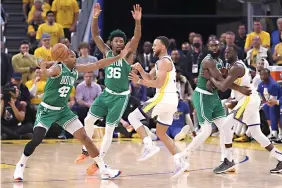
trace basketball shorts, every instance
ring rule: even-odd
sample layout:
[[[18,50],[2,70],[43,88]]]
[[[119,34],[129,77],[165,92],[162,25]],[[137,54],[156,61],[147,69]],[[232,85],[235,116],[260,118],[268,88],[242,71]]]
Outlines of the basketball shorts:
[[[259,96],[260,95],[250,95],[252,96],[248,96],[244,97],[238,101],[238,103],[231,112],[230,114],[234,113],[234,119],[235,119],[244,124],[248,126],[251,126],[260,125],[260,115],[259,110],[260,112],[260,106],[261,100]]]
[[[197,118],[199,122],[199,124],[203,125],[205,121],[211,123],[215,120],[221,118],[226,117],[226,115],[225,110],[222,104],[221,100],[217,94],[210,95],[201,93],[197,91],[194,91],[192,97],[192,102],[194,107],[196,111]]]
[[[117,127],[123,114],[127,107],[128,101],[130,96],[129,94],[125,95],[112,94],[104,90],[102,94],[95,99],[89,110],[89,114],[90,114],[97,118],[101,119],[106,118],[106,125],[114,126]]]
[[[42,102],[38,107],[34,127],[42,127],[46,129],[48,131],[52,124],[55,123],[56,123],[64,129],[73,134],[74,131],[69,131],[67,127],[67,125],[76,120],[77,119],[78,119],[77,115],[73,113],[69,107],[65,107],[60,109],[53,109],[59,107],[46,106],[46,104],[42,104]],[[78,125],[76,126],[80,126],[75,129],[77,130],[82,127],[82,125]]]
[[[172,124],[173,120],[173,116],[176,111],[177,111],[178,101],[179,100],[175,100],[174,99],[175,103],[166,103],[166,101],[162,101],[158,102],[158,98],[156,97],[152,98],[145,102],[141,108],[139,108],[145,117],[156,118],[157,118],[157,122],[163,125],[169,126]]]

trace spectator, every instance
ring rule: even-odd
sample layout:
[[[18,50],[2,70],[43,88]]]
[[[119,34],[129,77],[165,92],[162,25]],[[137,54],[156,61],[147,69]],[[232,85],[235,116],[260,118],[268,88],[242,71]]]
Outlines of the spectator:
[[[192,70],[192,66],[193,62],[192,64],[193,57],[191,51],[190,46],[188,42],[184,42],[182,45],[182,54],[183,52],[182,60],[180,65],[180,69],[182,69],[182,74],[188,79],[190,83],[193,83],[192,77],[193,79]]]
[[[222,33],[219,40],[220,49],[224,47],[226,44],[226,33]]]
[[[81,57],[77,58],[77,62],[75,63],[80,64],[94,63],[98,61],[96,57],[89,55],[89,44],[84,42],[81,42],[78,49],[80,53],[80,56]],[[79,73],[79,74],[78,78],[76,82],[79,83],[81,83],[82,82],[84,78],[83,77],[83,73]],[[96,78],[98,77],[99,71],[100,70],[97,70],[93,72],[93,77]]]
[[[279,110],[279,105],[269,106],[265,103],[270,99],[279,99],[281,96],[281,89],[278,83],[271,77],[270,72],[268,69],[262,69],[260,72],[260,76],[262,81],[259,85],[258,87],[258,91],[262,98],[262,102],[266,104],[263,105],[263,110],[265,114],[268,123],[270,127],[270,133],[269,138],[273,140],[273,139],[277,139],[278,134],[278,130]]]
[[[169,41],[168,54],[170,55],[172,51],[172,50],[177,49],[177,47],[176,40],[174,38],[170,38]]]
[[[93,81],[93,72],[89,72],[84,74],[84,81],[79,84],[76,89],[76,99],[79,106],[78,116],[82,123],[84,124],[84,118],[85,118],[90,107],[94,100],[100,95],[102,91],[100,85],[99,85]]]
[[[37,42],[36,37],[37,31],[40,25],[44,23],[44,20],[43,19],[40,11],[35,11],[34,16],[34,20],[31,21],[28,26],[28,31],[27,31],[30,43],[31,43],[31,52],[34,52],[37,47],[38,47],[38,40]]]
[[[275,47],[273,55],[273,59],[276,63],[277,65],[282,66],[282,32],[281,30],[280,41]],[[281,17],[281,21],[282,22],[282,19]],[[282,25],[282,23],[281,22],[281,25]]]
[[[10,82],[11,77],[13,72],[13,68],[11,63],[11,59],[9,55],[4,52],[4,44],[5,43],[1,42],[1,88],[9,82]]]
[[[35,72],[35,76],[34,79],[30,80],[26,82],[26,85],[29,90],[31,97],[31,106],[32,104],[34,108],[37,109],[37,107],[40,103],[42,100],[46,83],[46,80],[44,80],[41,73],[40,68],[37,68]]]
[[[246,40],[246,26],[244,24],[240,24],[238,28],[238,32],[235,40],[235,44],[243,50],[244,50],[244,48]]]
[[[193,48],[193,39],[196,34],[195,32],[190,32],[189,35],[189,44],[188,44],[191,51]]]
[[[261,45],[261,40],[260,36],[257,36],[252,38],[252,45],[254,47],[247,52],[246,62],[247,60],[247,65],[252,66],[256,68],[258,66],[256,65],[257,59],[263,58],[268,60],[269,65],[272,65],[272,55],[270,50],[266,48]]]
[[[148,72],[154,67],[154,64],[155,60],[153,56],[152,49],[152,43],[148,41],[146,41],[145,43],[144,41],[143,48],[143,53],[139,53],[136,58],[135,62],[139,62],[145,71]]]
[[[254,23],[253,28],[254,26],[254,32],[249,33],[247,36],[245,45],[244,49],[246,53],[247,52],[252,48],[254,48],[254,46],[252,44],[253,38],[259,36],[261,40],[261,43],[262,47],[269,48],[270,46],[270,37],[269,33],[262,30],[262,26],[260,22],[260,20],[255,20]]]
[[[17,86],[13,84],[7,84],[4,88],[4,94],[1,98],[1,138],[4,139],[31,139],[32,135],[31,133],[33,128],[32,124],[21,124],[21,122],[23,122],[25,118],[26,108],[26,103],[23,101],[18,100],[19,92],[19,90]]]
[[[183,53],[183,55],[186,55],[185,51],[186,52],[192,50],[192,49],[188,42],[183,42],[181,46],[181,49]]]
[[[51,37],[50,41],[51,47],[58,43],[61,38],[64,38],[64,32],[63,28],[60,24],[56,23],[55,22],[54,12],[50,11],[46,12],[47,22],[43,24],[40,25],[37,32],[36,37],[37,40],[39,40],[42,38],[42,34],[44,33],[48,33],[52,36]]]
[[[196,136],[196,132],[195,132],[193,123],[190,116],[190,110],[188,104],[181,100],[179,96],[179,98],[177,110],[174,115],[172,125],[170,125],[167,131],[167,135],[173,139],[177,140],[178,141],[185,139],[187,134],[189,134],[188,133],[190,129],[194,138]]]
[[[147,88],[145,86],[135,83],[131,83],[131,95],[139,99],[141,102],[142,103],[146,101],[147,101]]]
[[[261,83],[260,72],[262,70],[265,68],[268,68],[269,66],[269,64],[267,60],[263,58],[261,59],[257,59],[257,67],[255,68],[254,69],[255,74],[252,80],[252,83],[256,89],[258,89],[258,85]]]
[[[182,75],[182,70],[178,67],[176,67],[176,86],[180,96],[180,99],[189,102],[187,101],[192,101],[192,96],[193,90],[189,82],[186,78],[186,77]]]
[[[75,31],[76,29],[76,25],[78,20],[79,12],[79,8],[78,4],[76,0],[54,0],[52,6],[52,10],[56,15],[56,22],[63,26],[65,37],[71,40],[71,33]]]
[[[278,29],[272,32],[271,37],[271,44],[272,52],[274,52],[274,49],[277,44],[281,42],[282,42],[282,18],[279,18],[277,21],[277,25]]]
[[[28,12],[28,17],[27,22],[29,23],[34,20],[34,15],[35,11],[40,11],[42,16],[43,20],[46,21],[46,14],[50,9],[51,11],[51,6],[47,3],[42,0],[34,0],[34,6],[33,4],[29,13]]]
[[[31,79],[35,69],[36,69],[37,65],[36,58],[32,55],[29,54],[29,42],[27,41],[22,41],[20,45],[20,53],[17,54],[12,57],[12,65],[15,72],[19,72],[22,73],[22,80],[24,84],[26,81]]]
[[[30,94],[28,89],[22,82],[22,74],[18,72],[14,72],[12,75],[11,79],[11,83],[15,85],[16,85],[20,92],[19,99],[20,101],[24,101],[29,104],[30,102]]]
[[[25,20],[27,23],[28,14],[30,9],[34,3],[34,0],[22,0],[23,6],[22,4],[22,9],[24,14]]]
[[[171,57],[175,66],[180,66],[180,64],[184,64],[180,62],[181,60],[181,58],[178,50],[177,49],[173,49],[175,50],[172,50],[171,55]]]
[[[51,61],[51,53],[50,38],[51,38],[50,34],[46,33],[43,33],[41,37],[41,42],[42,46],[36,49],[34,55],[37,59],[38,57],[38,61]]]
[[[225,66],[226,61],[225,63],[225,51],[228,46],[233,46],[235,48],[239,59],[242,60],[244,59],[244,53],[243,49],[239,48],[241,47],[236,46],[234,42],[235,42],[235,34],[233,32],[229,31],[225,33],[225,35],[226,39],[225,37],[226,45],[222,48],[220,50],[220,57],[222,60]]]

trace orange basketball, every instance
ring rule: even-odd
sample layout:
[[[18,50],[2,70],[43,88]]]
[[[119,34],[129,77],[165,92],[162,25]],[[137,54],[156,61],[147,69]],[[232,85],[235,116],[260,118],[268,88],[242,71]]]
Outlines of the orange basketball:
[[[68,50],[67,46],[61,43],[60,43],[56,44],[56,45],[52,47],[51,52],[51,59],[54,61],[62,61],[66,59],[67,58],[69,49]]]

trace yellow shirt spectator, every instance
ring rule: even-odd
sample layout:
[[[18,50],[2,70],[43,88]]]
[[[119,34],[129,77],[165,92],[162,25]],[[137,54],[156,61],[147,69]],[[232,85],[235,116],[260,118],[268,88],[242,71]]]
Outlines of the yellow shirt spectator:
[[[31,5],[35,4],[34,3],[34,0],[22,0],[23,5],[25,3]]]
[[[252,66],[256,68],[256,58],[259,51],[259,49],[255,49],[255,48],[252,50],[250,62],[251,66]]]
[[[74,19],[74,14],[79,12],[79,8],[78,4],[76,0],[54,0],[52,6],[52,11],[56,12],[56,22],[62,25],[63,28],[69,28],[72,26]]]
[[[51,39],[50,43],[52,47],[53,46],[59,42],[59,39],[64,37],[64,33],[63,29],[61,25],[57,23],[52,24],[54,25],[50,25],[47,23],[45,23],[40,25],[37,32],[36,37],[37,40],[40,40],[43,33],[49,33],[51,35]]]
[[[44,2],[44,4],[42,6],[42,11],[43,9],[42,16],[42,17],[46,23],[46,12],[52,9],[51,8],[51,7],[48,3]],[[27,21],[28,23],[32,21],[34,16],[34,14],[36,10],[35,5],[32,5],[30,12],[28,13],[28,17]]]
[[[46,83],[46,81],[43,81],[41,80],[36,83],[36,91],[35,95],[31,98],[31,104],[38,105],[42,100],[43,95]],[[32,80],[30,80],[26,82],[26,85],[29,90],[33,87],[34,81]]]
[[[34,56],[37,58],[42,59],[47,61],[51,61],[51,48],[47,49],[47,48],[43,46],[38,48],[37,48],[34,53]]]
[[[246,42],[245,41],[245,46],[244,48],[246,49],[250,49],[252,44],[253,37],[258,36],[261,38],[262,46],[268,48],[270,47],[270,36],[268,32],[262,31],[259,34],[254,32],[253,32],[247,35]]]
[[[277,65],[282,65],[282,42],[278,43],[275,47],[274,54],[273,53],[274,58],[273,56],[274,60],[276,56],[278,60],[277,63],[276,61]]]

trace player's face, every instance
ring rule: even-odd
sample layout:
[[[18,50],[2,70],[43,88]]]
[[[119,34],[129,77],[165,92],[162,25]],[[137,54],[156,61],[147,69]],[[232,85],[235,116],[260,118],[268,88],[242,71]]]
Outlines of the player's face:
[[[69,50],[69,54],[66,61],[64,62],[72,66],[74,66],[76,62],[76,57],[75,53],[71,50]]]
[[[158,57],[159,56],[162,49],[164,45],[163,45],[159,39],[155,39],[153,44],[153,48],[152,46],[154,56]]]
[[[226,48],[225,53],[225,60],[226,58],[229,62],[233,60],[234,58],[234,49],[232,48]]]
[[[264,64],[265,64],[263,59],[257,62],[257,70],[259,71],[263,69],[264,68]]]
[[[219,46],[219,41],[215,40],[213,40],[209,42],[209,51],[210,51],[214,54],[218,54],[219,52],[220,47]]]
[[[114,37],[111,43],[111,44],[113,51],[118,52],[116,53],[120,53],[122,49],[123,51],[125,44],[125,43],[124,39],[121,37]]]
[[[260,77],[263,82],[267,82],[269,77],[268,73],[265,71],[260,71]]]

